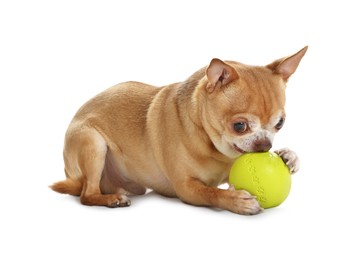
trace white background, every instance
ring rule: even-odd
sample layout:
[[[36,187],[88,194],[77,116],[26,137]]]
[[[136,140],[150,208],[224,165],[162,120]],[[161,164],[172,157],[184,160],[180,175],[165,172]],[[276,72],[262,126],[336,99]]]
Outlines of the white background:
[[[261,257],[265,259],[354,259],[354,144],[353,124],[354,112],[354,13],[349,1],[181,1],[85,1],[0,1],[0,96],[1,130],[0,259],[171,259],[256,259]],[[135,80],[160,86],[185,79],[215,57],[239,61],[247,64],[264,65],[278,58],[292,54],[309,44],[309,50],[289,82],[287,92],[287,124],[275,139],[274,148],[289,147],[296,151],[302,160],[301,170],[294,176],[291,194],[282,205],[256,216],[246,217],[214,209],[189,206],[175,199],[167,199],[153,193],[132,199],[132,207],[114,209],[81,206],[77,198],[52,192],[47,186],[64,178],[62,151],[64,133],[74,113],[87,100],[104,89],[122,81]]]

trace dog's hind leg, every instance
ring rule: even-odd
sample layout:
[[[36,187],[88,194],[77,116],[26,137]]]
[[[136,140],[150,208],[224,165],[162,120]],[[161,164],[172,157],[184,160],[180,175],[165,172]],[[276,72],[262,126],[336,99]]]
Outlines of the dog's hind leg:
[[[76,177],[82,181],[82,190],[80,196],[81,203],[85,205],[98,205],[110,207],[128,206],[127,200],[126,196],[122,196],[118,193],[108,194],[102,194],[100,187],[100,182],[105,165],[105,161],[108,148],[105,140],[100,133],[98,133],[95,129],[89,128],[81,129],[68,134],[67,137],[64,151],[64,155],[68,177]]]

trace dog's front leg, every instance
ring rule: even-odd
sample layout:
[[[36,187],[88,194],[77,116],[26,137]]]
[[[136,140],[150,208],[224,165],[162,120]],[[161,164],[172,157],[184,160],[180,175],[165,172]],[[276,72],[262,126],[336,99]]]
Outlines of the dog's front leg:
[[[263,210],[257,201],[254,196],[250,195],[247,191],[241,190],[237,190],[231,189],[225,190],[214,187],[207,186],[201,181],[197,179],[192,177],[188,177],[183,181],[179,182],[179,184],[175,186],[175,189],[178,197],[183,201],[190,204],[201,206],[209,206],[216,207],[228,210],[239,214],[248,215],[258,214]]]

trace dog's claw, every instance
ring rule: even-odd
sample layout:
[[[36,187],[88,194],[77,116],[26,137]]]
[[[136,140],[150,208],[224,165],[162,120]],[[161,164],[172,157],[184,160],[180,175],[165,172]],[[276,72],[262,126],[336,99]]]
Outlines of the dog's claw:
[[[117,204],[118,206],[119,207],[127,207],[131,205],[131,203],[132,202],[128,201],[123,203],[119,203]]]

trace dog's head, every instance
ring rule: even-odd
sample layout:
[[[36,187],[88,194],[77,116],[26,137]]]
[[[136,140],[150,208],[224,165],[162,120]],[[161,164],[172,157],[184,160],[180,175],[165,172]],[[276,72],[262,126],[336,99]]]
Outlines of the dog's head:
[[[206,75],[204,85],[205,88],[203,96],[205,100],[201,113],[204,127],[215,146],[220,152],[231,158],[236,158],[241,154],[247,152],[257,152],[268,151],[272,146],[274,136],[283,126],[286,116],[284,108],[285,104],[285,93],[286,83],[288,79],[295,71],[306,51],[307,46],[294,55],[277,60],[266,66],[250,66],[235,62],[228,61],[224,62],[218,59],[213,59],[206,70]]]

